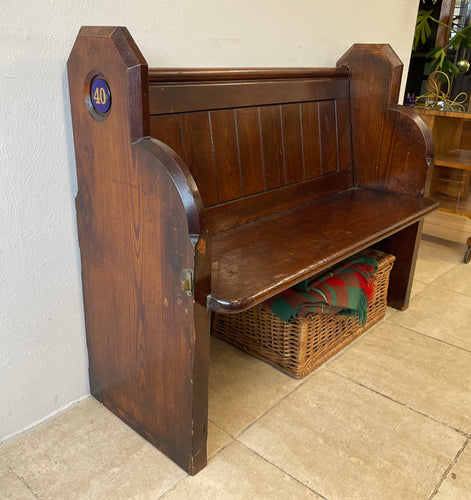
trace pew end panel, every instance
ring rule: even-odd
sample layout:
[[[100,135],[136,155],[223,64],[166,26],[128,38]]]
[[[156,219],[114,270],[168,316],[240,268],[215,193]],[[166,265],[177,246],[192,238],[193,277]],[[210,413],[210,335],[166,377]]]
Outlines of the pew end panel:
[[[348,68],[350,77],[353,153],[355,173],[355,183],[358,187],[390,191],[424,197],[426,184],[430,182],[434,149],[433,137],[430,128],[424,119],[412,109],[397,105],[401,80],[403,65],[391,47],[386,44],[354,44],[338,62],[337,66]]]
[[[80,32],[68,62],[68,71],[78,183],[76,202],[81,261],[91,392],[96,398],[188,472],[194,473],[206,465],[209,312],[195,301],[193,291],[189,294],[182,290],[181,275],[185,270],[192,279],[189,285],[205,296],[209,293],[210,242],[201,226],[202,206],[198,191],[185,165],[169,147],[144,135],[149,134],[147,64],[125,28],[86,28]],[[99,114],[92,106],[92,82],[98,76],[109,85],[111,105],[107,113]]]

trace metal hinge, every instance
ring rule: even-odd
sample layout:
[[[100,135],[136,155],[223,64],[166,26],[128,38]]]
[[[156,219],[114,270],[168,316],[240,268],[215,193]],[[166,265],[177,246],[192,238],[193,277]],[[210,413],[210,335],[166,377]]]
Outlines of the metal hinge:
[[[182,289],[187,295],[192,296],[193,296],[194,289],[193,276],[193,271],[190,269],[184,269],[181,274],[180,277]]]

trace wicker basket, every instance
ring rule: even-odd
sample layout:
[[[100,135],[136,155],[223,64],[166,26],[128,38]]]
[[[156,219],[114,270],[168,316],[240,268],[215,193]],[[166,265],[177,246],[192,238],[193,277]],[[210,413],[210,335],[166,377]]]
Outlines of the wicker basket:
[[[385,313],[389,276],[395,257],[373,249],[367,249],[360,253],[376,258],[379,264],[374,276],[375,286],[374,296],[369,306],[365,326],[361,327],[356,318],[338,314],[313,314],[305,318],[298,318],[289,323],[284,322],[260,304],[246,311],[235,314],[214,314],[212,334],[234,345],[252,355],[268,362],[297,378],[303,378],[384,317]]]

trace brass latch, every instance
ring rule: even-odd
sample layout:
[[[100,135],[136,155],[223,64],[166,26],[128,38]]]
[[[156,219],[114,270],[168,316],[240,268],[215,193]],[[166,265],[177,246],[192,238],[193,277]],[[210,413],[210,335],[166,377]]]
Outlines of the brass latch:
[[[184,269],[182,272],[180,277],[182,289],[187,295],[192,296],[193,294],[193,271],[189,269]]]

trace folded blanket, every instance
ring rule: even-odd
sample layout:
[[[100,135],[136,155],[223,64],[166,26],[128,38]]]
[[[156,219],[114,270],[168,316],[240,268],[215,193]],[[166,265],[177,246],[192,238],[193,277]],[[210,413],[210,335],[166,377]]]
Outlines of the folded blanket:
[[[355,254],[319,277],[307,279],[289,289],[266,301],[263,305],[281,319],[288,323],[297,317],[305,317],[312,313],[338,313],[357,317],[360,324],[365,325],[368,303],[372,298],[374,290],[374,284],[371,278],[377,270],[378,263],[375,259],[359,254]]]

